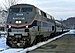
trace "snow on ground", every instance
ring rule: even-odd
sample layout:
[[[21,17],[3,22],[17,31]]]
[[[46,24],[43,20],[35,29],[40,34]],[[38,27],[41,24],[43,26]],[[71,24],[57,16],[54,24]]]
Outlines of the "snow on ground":
[[[62,37],[63,35],[64,37],[64,34],[75,34],[75,30],[71,30],[68,32],[54,38],[50,39],[47,41],[38,43],[38,44],[31,47],[27,48],[23,50],[21,47],[21,49],[17,49],[11,48],[7,50],[0,52],[1,53],[26,53],[27,51],[31,51],[39,47],[52,41],[57,39],[58,38]],[[8,48],[10,47],[6,45],[6,38],[0,38],[0,51],[3,49]]]
[[[68,32],[66,33],[71,34],[75,34],[75,29],[73,29]]]
[[[6,38],[0,38],[0,53],[18,53],[18,51],[23,50],[22,48],[21,49],[14,49],[9,47],[10,47],[6,45]],[[7,49],[7,48],[10,48],[10,49]],[[2,51],[2,50],[5,50],[5,51]],[[7,50],[6,50],[7,49]]]
[[[0,53],[21,53],[19,51],[24,49],[16,49],[13,48],[6,50]]]
[[[0,50],[3,48],[8,48],[10,47],[6,45],[6,38],[0,38]]]

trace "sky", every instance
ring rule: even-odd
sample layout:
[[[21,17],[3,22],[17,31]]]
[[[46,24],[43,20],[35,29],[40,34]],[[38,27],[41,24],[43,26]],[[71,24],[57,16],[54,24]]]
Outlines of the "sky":
[[[55,19],[59,20],[63,19],[61,20],[65,20],[70,17],[74,17],[75,15],[75,0],[21,0],[17,2],[20,3],[24,3],[31,4],[37,7],[47,13],[53,16]],[[0,4],[4,1],[0,0]]]

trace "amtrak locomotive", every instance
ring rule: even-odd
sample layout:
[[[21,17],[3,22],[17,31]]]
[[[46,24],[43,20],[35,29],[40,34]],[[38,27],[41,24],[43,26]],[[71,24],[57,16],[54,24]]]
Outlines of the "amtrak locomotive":
[[[54,21],[56,20],[50,15],[46,13],[34,6],[29,4],[16,4],[18,5],[14,5],[9,8],[8,13],[9,11],[6,24],[7,26],[7,35],[6,44],[11,47],[19,48],[23,48],[28,47],[37,43],[41,41],[48,40],[48,38],[51,38],[55,36],[54,34],[59,33],[57,32],[62,32],[64,30],[64,26],[63,28],[61,22],[59,23],[58,21]]]

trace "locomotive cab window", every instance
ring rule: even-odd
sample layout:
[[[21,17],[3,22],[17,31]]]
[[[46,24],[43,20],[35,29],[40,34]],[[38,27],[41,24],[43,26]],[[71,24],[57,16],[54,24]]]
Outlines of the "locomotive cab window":
[[[23,7],[21,11],[24,12],[32,12],[33,8],[31,7],[25,7],[24,9]]]
[[[17,13],[20,12],[20,8],[11,8],[10,11],[11,12]]]

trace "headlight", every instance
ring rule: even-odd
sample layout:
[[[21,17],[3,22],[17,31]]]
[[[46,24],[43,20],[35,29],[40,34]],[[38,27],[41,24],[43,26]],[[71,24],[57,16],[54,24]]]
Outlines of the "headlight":
[[[28,26],[25,27],[28,28]]]
[[[20,21],[16,21],[17,24],[20,24],[22,22]]]
[[[18,21],[15,22],[18,24]]]
[[[21,21],[18,22],[21,23]]]
[[[11,28],[11,26],[8,27]]]

